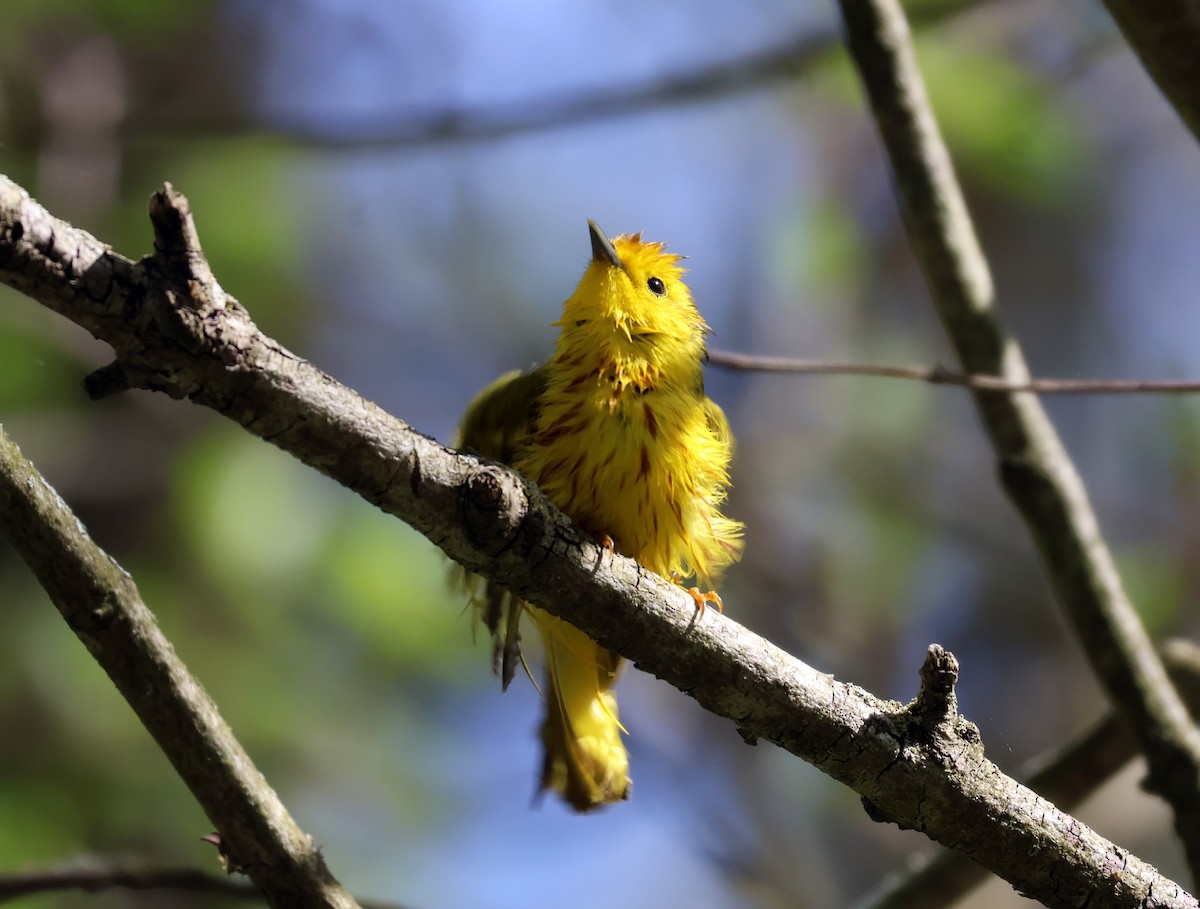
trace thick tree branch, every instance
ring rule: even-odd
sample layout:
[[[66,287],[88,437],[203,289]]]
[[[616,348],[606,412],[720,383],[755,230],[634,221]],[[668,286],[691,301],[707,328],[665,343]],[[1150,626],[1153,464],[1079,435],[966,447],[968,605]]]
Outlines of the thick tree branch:
[[[1031,394],[985,393],[976,389],[972,394],[998,459],[1001,481],[1035,541],[1054,588],[1096,674],[1114,705],[1129,720],[1151,767],[1147,786],[1168,800],[1194,877],[1200,880],[1200,733],[1191,721],[1126,594],[1081,481],[1038,400]],[[840,0],[849,48],[858,68],[892,166],[909,238],[926,278],[934,303],[964,371],[1024,383],[1030,379],[1018,342],[1007,333],[994,309],[991,277],[926,96],[902,11],[897,0]]]
[[[1029,762],[1017,775],[1028,787],[1064,810],[1071,811],[1139,753],[1138,744],[1124,719],[1111,710],[1066,744]],[[879,886],[856,904],[857,909],[945,909],[955,904],[989,877],[987,870],[959,853],[947,850],[935,850],[913,857],[907,868],[884,879]],[[1162,645],[1162,657],[1172,680],[1183,696],[1193,717],[1200,716],[1200,647],[1186,640],[1171,640]]]
[[[796,754],[859,792],[874,817],[911,827],[966,854],[1049,906],[1133,907],[1200,906],[1191,896],[1144,863],[1005,776],[985,758],[975,727],[955,714],[950,659],[931,656],[923,698],[908,709],[816,671],[711,609],[699,617],[690,596],[657,575],[594,544],[516,473],[500,465],[449,450],[380,410],[259,332],[244,309],[215,284],[200,286],[206,274],[185,199],[168,186],[151,200],[157,254],[137,264],[117,255],[87,234],[53,218],[12,182],[0,177],[0,281],[20,288],[108,342],[118,354],[101,391],[126,386],[153,388],[212,407],[425,533],[451,557],[581,628],[600,642],[695,698],[710,711],[732,719],[747,742],[765,738]]]
[[[1125,37],[1160,90],[1196,138],[1200,141],[1200,4],[1193,0],[1104,0],[1105,5]]]
[[[24,559],[69,625],[129,703],[219,831],[218,845],[228,868],[246,873],[273,905],[285,909],[352,909],[358,905],[331,876],[311,839],[301,831],[220,716],[216,707],[179,659],[139,595],[132,578],[91,540],[80,522],[0,428],[0,532]]]

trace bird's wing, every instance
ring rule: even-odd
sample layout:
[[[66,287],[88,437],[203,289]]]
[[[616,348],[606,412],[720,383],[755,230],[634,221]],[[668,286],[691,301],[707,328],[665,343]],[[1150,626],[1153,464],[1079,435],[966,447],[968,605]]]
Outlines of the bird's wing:
[[[539,400],[549,378],[544,366],[524,372],[514,371],[502,376],[478,394],[468,407],[461,421],[457,443],[459,447],[510,465],[532,432],[537,418]],[[499,585],[464,573],[471,597],[494,641],[493,664],[506,690],[514,677],[517,665],[522,662],[519,643],[519,623],[524,604]]]
[[[516,454],[531,432],[537,417],[538,403],[548,381],[548,373],[544,366],[523,372],[514,371],[502,376],[478,394],[468,407],[461,421],[458,436],[458,447],[473,451],[480,455],[511,465]]]
[[[719,441],[729,446],[731,455],[734,449],[735,440],[729,423],[721,407],[710,398],[705,397],[703,406],[708,426]]]

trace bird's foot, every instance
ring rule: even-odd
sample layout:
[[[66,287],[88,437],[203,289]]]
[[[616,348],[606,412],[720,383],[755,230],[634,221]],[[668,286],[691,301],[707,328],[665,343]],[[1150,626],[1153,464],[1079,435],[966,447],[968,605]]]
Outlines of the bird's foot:
[[[707,603],[714,603],[719,612],[723,614],[723,602],[720,596],[714,591],[701,592],[696,586],[684,589],[693,598],[698,615],[702,617],[706,609]],[[678,586],[683,587],[681,574],[672,571],[670,580]]]

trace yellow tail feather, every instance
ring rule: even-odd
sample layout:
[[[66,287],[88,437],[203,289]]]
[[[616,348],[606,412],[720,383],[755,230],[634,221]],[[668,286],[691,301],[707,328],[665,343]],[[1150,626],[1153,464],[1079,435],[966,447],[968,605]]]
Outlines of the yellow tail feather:
[[[543,637],[547,658],[547,714],[540,732],[545,751],[540,787],[558,792],[575,809],[582,812],[628,798],[630,786],[628,756],[620,735],[624,731],[618,719],[616,701],[609,689],[614,684],[621,660],[617,655],[603,648],[572,626],[540,610],[528,607]]]

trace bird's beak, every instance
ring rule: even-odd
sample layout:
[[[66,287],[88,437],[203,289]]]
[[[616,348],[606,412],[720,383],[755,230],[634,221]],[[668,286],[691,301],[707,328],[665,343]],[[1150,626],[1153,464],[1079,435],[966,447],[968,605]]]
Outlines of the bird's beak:
[[[588,223],[592,250],[592,261],[604,263],[623,269],[623,265],[612,243],[604,234],[593,220],[589,219]]]

